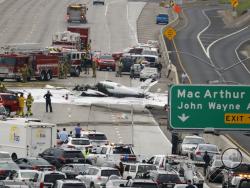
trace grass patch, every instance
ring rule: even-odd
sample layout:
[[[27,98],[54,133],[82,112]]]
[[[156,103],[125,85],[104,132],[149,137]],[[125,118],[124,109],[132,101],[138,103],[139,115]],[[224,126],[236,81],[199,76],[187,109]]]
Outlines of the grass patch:
[[[219,3],[224,4],[228,4],[232,1],[228,0],[219,0]]]
[[[238,7],[236,7],[236,8],[238,15],[240,15],[249,9],[250,9],[250,0],[243,0],[239,1],[239,3]]]

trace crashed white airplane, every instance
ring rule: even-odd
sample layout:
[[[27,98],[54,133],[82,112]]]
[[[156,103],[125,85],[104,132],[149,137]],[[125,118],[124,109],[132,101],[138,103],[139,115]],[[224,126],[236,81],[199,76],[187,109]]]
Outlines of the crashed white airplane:
[[[151,81],[153,80],[149,79],[148,79],[141,85],[138,87],[129,87],[122,85],[122,84],[107,80],[98,82],[93,88],[89,88],[82,92],[81,96],[100,97],[105,97],[109,96],[116,97],[130,97],[143,98],[148,94],[146,94],[148,90],[155,82],[152,83]]]

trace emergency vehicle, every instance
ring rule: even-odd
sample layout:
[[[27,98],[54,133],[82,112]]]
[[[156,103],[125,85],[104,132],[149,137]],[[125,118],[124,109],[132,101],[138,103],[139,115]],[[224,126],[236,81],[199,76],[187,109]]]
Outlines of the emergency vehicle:
[[[52,40],[52,46],[47,48],[49,50],[51,55],[57,56],[61,58],[65,58],[66,60],[70,65],[70,72],[69,72],[71,76],[79,76],[82,70],[81,65],[81,61],[86,52],[81,51],[82,47],[82,43],[81,38],[79,33],[74,33],[69,31],[66,31],[62,32],[58,32],[53,35]]]
[[[87,9],[86,5],[82,4],[77,4],[76,3],[68,5],[67,10],[67,20],[70,24],[70,22],[74,22],[87,23],[87,19],[86,16],[88,8]]]
[[[42,81],[46,81],[50,80],[54,77],[58,77],[58,71],[59,57],[41,53],[29,53],[31,54],[26,53],[20,54],[22,53],[13,53],[7,54],[9,53],[5,54],[0,54],[0,81],[3,81],[5,79],[14,79],[18,81],[21,81],[22,77],[22,70],[25,66],[26,67],[29,74],[27,76],[27,80],[34,78]]]
[[[1,131],[0,132],[0,145],[1,151],[9,152],[12,158],[13,159],[29,157],[35,157],[46,149],[52,147],[56,147],[56,129],[57,129],[55,124],[48,123],[44,123],[36,119],[24,118],[8,118],[4,120],[0,120]]]

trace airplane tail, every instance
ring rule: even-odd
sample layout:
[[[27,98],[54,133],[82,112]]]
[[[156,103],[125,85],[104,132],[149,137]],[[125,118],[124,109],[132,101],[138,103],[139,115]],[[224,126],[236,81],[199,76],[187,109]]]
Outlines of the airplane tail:
[[[157,83],[159,81],[153,81],[152,79],[148,79],[144,81],[139,87],[139,89],[143,90],[143,93],[145,93],[149,91],[151,87]]]

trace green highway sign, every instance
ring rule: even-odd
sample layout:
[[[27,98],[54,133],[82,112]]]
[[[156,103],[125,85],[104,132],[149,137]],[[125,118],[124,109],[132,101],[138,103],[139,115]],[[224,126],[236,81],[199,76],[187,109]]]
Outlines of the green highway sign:
[[[174,129],[206,129],[213,128],[216,130],[250,130],[250,87],[248,86],[217,85],[174,85],[170,87],[169,96],[169,120],[170,126]]]

